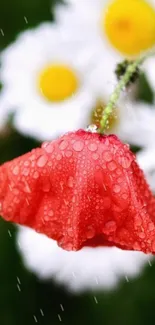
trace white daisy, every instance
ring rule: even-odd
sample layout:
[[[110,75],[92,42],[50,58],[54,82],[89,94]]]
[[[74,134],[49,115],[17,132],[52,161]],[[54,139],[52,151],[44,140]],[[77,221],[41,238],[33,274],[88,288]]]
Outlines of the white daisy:
[[[16,128],[23,133],[33,136],[41,140],[50,139],[67,131],[87,126],[92,108],[97,100],[89,82],[90,76],[92,72],[92,57],[94,50],[91,44],[86,50],[84,42],[77,47],[73,40],[73,34],[66,31],[64,34],[62,29],[50,23],[44,23],[35,29],[27,31],[21,34],[14,43],[2,52],[1,57],[1,80],[3,84],[3,90],[0,97],[0,103],[5,101],[8,111],[15,111],[14,123]]]
[[[143,266],[148,264],[153,257],[150,255],[146,255],[140,252],[124,251],[114,247],[112,248],[84,248],[80,251],[76,252],[68,252],[63,250],[57,246],[56,242],[43,235],[39,234],[32,230],[25,227],[20,227],[17,238],[17,246],[21,253],[26,267],[35,273],[41,279],[53,279],[57,282],[65,285],[68,290],[72,291],[97,290],[103,290],[101,289],[109,290],[115,287],[121,279],[127,280],[138,275],[138,273],[142,271]]]
[[[56,6],[55,11],[56,19],[64,25],[67,25],[74,29],[75,37],[79,39],[85,38],[89,41],[93,39],[96,40],[96,46],[98,43],[98,50],[101,50],[101,44],[112,50],[113,48],[113,54],[117,52],[124,56],[134,56],[141,53],[143,51],[148,50],[155,45],[155,0],[137,0],[139,1],[131,0],[81,0],[66,0],[66,5],[60,5]],[[145,27],[142,32],[142,26],[146,26]]]
[[[155,135],[155,127],[154,129],[155,121],[155,109],[154,105],[145,104],[141,102],[142,103],[136,103],[138,102],[131,101],[126,98],[125,102],[124,100],[124,106],[122,102],[121,105],[122,106],[118,106],[119,110],[118,111],[118,122],[114,130],[117,135],[124,141],[129,143],[129,144],[141,147],[147,147],[153,144],[154,139]]]

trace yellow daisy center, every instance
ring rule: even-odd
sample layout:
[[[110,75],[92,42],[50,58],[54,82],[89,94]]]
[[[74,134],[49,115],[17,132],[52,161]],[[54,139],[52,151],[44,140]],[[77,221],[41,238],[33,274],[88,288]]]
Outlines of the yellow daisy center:
[[[69,67],[65,65],[61,64],[50,64],[52,65],[45,66],[41,71],[39,75],[39,88],[43,96],[49,101],[53,102],[57,102],[62,101],[72,96],[76,91],[78,87],[78,79],[75,72]]]
[[[104,110],[106,106],[102,101],[103,100],[98,100],[98,101],[95,108],[94,109],[91,116],[91,123],[97,125],[99,128],[100,126],[100,121],[102,116],[104,112]],[[117,108],[109,118],[109,122],[107,127],[107,131],[109,131],[111,132],[118,123],[118,118],[119,116]]]
[[[122,53],[128,55],[136,55],[143,51],[148,49],[152,47],[155,43],[155,10],[151,6],[151,5],[144,0],[113,0],[108,6],[102,15],[102,19],[101,23],[102,25],[102,29],[106,34],[109,40],[114,47]]]

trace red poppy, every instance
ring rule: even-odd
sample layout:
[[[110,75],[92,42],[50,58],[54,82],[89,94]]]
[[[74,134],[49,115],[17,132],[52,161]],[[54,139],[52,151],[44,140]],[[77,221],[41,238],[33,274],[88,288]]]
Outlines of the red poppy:
[[[155,252],[155,200],[145,180],[143,173],[136,162],[134,154],[130,151],[129,146],[124,144],[114,135],[106,136],[80,130],[76,132],[69,133],[54,141],[44,143],[41,148],[37,148],[26,154],[2,165],[0,169],[0,195],[1,215],[5,220],[28,226],[56,240],[61,247],[67,250],[80,250],[83,246],[114,245],[129,250],[140,250],[148,253]]]

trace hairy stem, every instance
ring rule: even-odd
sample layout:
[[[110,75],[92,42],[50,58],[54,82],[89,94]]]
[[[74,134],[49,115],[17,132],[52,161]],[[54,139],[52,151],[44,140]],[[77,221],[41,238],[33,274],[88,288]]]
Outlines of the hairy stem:
[[[154,54],[152,53],[148,53],[140,57],[130,64],[129,65],[125,73],[122,77],[120,81],[117,85],[114,91],[110,97],[109,101],[105,109],[104,110],[102,117],[100,121],[100,126],[99,133],[103,134],[107,127],[109,118],[112,113],[118,99],[119,99],[121,92],[126,86],[135,72],[137,68],[138,67],[150,56]]]

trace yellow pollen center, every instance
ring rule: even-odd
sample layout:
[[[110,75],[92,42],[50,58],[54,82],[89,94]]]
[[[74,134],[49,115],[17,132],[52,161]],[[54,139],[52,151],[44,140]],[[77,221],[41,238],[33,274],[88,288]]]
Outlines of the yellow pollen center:
[[[101,25],[102,27],[102,31],[105,32],[109,40],[114,47],[122,53],[126,55],[138,55],[142,51],[146,50],[152,47],[155,43],[155,9],[148,3],[144,0],[113,0],[108,6],[106,10],[102,15]]]
[[[95,108],[94,109],[91,116],[91,123],[97,125],[95,126],[100,127],[100,121],[104,112],[104,110],[106,106],[102,101],[103,100],[98,100],[98,101]],[[109,131],[113,130],[115,126],[116,126],[119,121],[118,120],[118,111],[117,109],[115,110],[114,111],[109,118],[108,129],[107,131]]]
[[[65,65],[59,64],[53,64],[46,66],[41,71],[39,75],[39,89],[44,97],[49,101],[53,102],[57,102],[62,101],[69,98],[70,97],[77,91],[78,85],[78,79],[75,73],[72,69]]]

